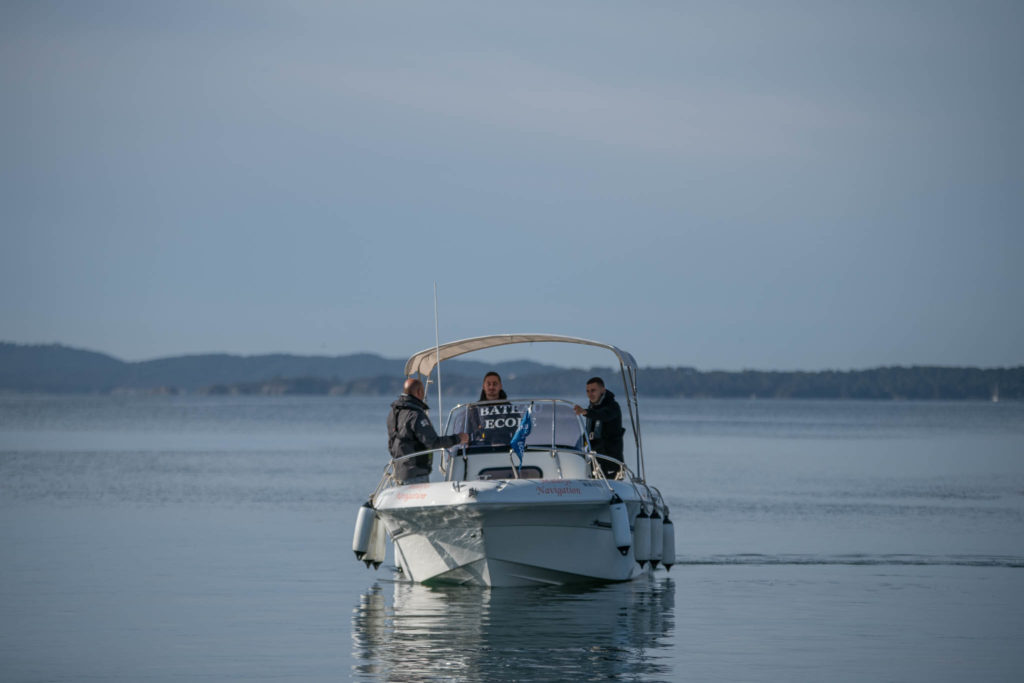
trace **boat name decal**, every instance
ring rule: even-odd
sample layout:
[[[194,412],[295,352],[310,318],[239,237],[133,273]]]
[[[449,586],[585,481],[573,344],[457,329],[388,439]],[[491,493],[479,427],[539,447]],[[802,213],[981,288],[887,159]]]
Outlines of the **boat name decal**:
[[[564,495],[578,495],[582,492],[580,488],[569,486],[537,486],[538,495],[551,494],[556,495],[560,497]]]
[[[521,418],[509,417],[507,418],[488,419],[484,421],[483,426],[486,429],[505,428],[518,427]]]
[[[419,493],[413,492],[400,492],[395,495],[399,501],[406,500],[420,500],[425,499],[427,495],[426,492]]]
[[[520,413],[515,406],[507,404],[502,405],[484,406],[479,406],[478,413],[481,418],[491,418],[483,420],[482,428],[486,429],[517,428],[522,418]]]
[[[506,404],[501,405],[485,406],[479,406],[478,410],[480,417],[486,417],[496,415],[520,415],[519,411],[513,406]]]

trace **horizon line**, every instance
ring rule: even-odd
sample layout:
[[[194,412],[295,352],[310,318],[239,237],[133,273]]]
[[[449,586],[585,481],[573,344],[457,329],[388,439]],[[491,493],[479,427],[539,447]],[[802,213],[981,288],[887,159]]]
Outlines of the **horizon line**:
[[[240,358],[254,358],[270,356],[288,356],[300,358],[342,358],[361,355],[372,356],[390,361],[405,362],[401,357],[389,357],[370,351],[358,351],[340,354],[319,354],[279,351],[255,353],[245,353],[222,351],[192,352],[134,360],[127,360],[108,352],[82,347],[71,346],[62,342],[23,343],[0,340],[0,346],[7,345],[25,347],[55,347],[76,351],[99,354],[123,363],[134,364],[153,362],[179,358],[210,356],[228,356]],[[703,373],[721,372],[728,373],[759,372],[813,373],[830,372],[859,372],[882,369],[900,368],[904,369],[923,368],[997,370],[1024,368],[1024,363],[1016,364],[987,366],[966,364],[960,365],[934,364],[894,364],[840,369],[832,367],[813,370],[803,369],[763,369],[751,367],[736,369],[727,369],[719,368],[703,369],[690,365],[651,365],[639,366],[639,369],[679,369],[692,370]],[[588,367],[567,366],[556,363],[535,361],[528,358],[491,361],[495,364],[530,362],[540,365],[568,370],[589,370],[597,368],[610,368],[614,371],[614,365],[596,365]],[[446,362],[466,360],[468,359],[450,359]]]

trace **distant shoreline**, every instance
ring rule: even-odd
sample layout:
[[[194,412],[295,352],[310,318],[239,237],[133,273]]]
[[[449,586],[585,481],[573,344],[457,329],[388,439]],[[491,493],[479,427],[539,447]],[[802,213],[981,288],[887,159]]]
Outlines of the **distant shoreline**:
[[[380,396],[397,394],[401,389],[404,361],[364,353],[330,357],[287,355],[240,356],[221,354],[183,356],[129,363],[104,354],[57,345],[22,345],[0,342],[0,394],[326,395]],[[1024,399],[1024,366],[1000,368],[913,366],[841,371],[702,371],[685,367],[640,368],[638,382],[641,396],[673,398],[930,400],[1012,401]],[[506,388],[517,395],[579,395],[587,377],[603,375],[614,392],[618,371],[610,368],[569,369],[525,361],[485,363],[455,359],[444,364],[444,394],[473,396],[479,389],[481,375],[492,368],[502,374]]]

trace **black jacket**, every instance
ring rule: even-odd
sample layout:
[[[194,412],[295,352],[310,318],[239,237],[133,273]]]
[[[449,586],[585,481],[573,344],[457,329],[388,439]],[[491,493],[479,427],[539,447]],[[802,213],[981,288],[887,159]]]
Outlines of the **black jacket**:
[[[625,431],[622,425],[622,416],[620,407],[611,391],[606,389],[600,401],[596,404],[590,402],[586,414],[586,429],[593,451],[622,461],[624,448],[623,441],[623,435]]]
[[[402,394],[392,405],[387,418],[388,446],[392,457],[394,458],[424,450],[450,447],[460,442],[458,435],[438,436],[426,413],[429,405],[408,394]],[[425,454],[420,456],[403,460],[395,464],[395,476],[400,482],[410,478],[431,473],[432,454]]]

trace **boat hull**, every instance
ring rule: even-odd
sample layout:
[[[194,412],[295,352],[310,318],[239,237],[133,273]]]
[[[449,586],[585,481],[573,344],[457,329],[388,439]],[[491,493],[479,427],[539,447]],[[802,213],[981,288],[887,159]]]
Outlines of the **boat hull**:
[[[628,581],[646,572],[636,562],[631,547],[624,555],[617,548],[612,526],[609,483],[593,480],[513,480],[503,481],[445,482],[392,488],[381,493],[373,504],[394,543],[396,561],[407,579],[428,584],[466,584],[486,586],[513,586]],[[640,501],[634,488],[615,481],[611,485],[627,505],[631,518],[640,511]]]

